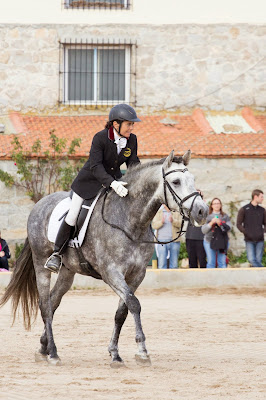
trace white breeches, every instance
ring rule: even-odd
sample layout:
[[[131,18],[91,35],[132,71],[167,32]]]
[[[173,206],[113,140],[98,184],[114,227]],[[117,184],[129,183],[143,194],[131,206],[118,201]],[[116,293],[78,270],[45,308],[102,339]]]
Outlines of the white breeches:
[[[75,226],[78,216],[78,215],[84,199],[82,198],[74,192],[73,193],[73,194],[70,208],[65,220],[66,223],[71,226]]]

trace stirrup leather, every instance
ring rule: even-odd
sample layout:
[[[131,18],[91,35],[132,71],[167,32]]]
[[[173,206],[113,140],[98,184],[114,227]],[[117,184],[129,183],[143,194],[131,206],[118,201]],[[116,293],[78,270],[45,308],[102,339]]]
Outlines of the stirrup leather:
[[[46,260],[44,267],[52,272],[58,273],[60,269],[62,266],[62,255],[57,252],[53,252],[51,256]],[[60,259],[60,263],[58,267],[57,263],[50,263],[50,261],[55,257]]]

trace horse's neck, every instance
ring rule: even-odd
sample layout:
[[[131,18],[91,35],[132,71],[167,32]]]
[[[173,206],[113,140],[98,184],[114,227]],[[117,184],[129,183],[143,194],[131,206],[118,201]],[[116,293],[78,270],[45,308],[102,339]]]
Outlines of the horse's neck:
[[[156,213],[160,207],[161,203],[160,199],[156,195],[157,189],[158,189],[160,173],[158,171],[158,166],[153,168],[146,171],[133,181],[130,184],[129,188],[130,192],[130,196],[132,200],[128,205],[127,214],[130,215],[130,229],[137,234],[138,231],[140,235],[145,229],[147,229]]]

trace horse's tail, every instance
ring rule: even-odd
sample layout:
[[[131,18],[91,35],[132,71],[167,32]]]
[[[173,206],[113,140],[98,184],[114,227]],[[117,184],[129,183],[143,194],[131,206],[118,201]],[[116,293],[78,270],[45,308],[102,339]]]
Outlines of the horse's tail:
[[[31,326],[31,318],[34,317],[34,321],[36,319],[38,310],[38,304],[39,298],[36,281],[36,277],[33,262],[31,249],[28,238],[26,238],[24,246],[21,253],[16,262],[12,276],[4,294],[0,301],[0,307],[2,306],[11,298],[12,304],[13,322],[14,324],[19,303],[21,303],[24,325],[26,330],[30,330]]]

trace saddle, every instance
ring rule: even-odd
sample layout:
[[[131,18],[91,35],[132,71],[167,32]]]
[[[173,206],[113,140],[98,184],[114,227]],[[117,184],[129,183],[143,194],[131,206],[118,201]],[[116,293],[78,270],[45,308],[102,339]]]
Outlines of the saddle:
[[[69,247],[81,247],[86,233],[93,210],[102,192],[100,191],[94,199],[84,200],[77,221],[73,237],[68,244]],[[68,197],[59,202],[54,209],[50,217],[48,228],[47,237],[50,242],[55,243],[56,237],[59,229],[64,218],[67,214],[70,208],[72,193]]]
[[[84,200],[77,221],[76,227],[72,239],[68,242],[68,246],[76,249],[79,260],[80,266],[85,274],[91,276],[96,279],[102,279],[101,276],[85,258],[82,251],[81,246],[83,242],[93,210],[102,192],[101,190],[96,197],[96,198],[88,200]],[[69,210],[71,202],[71,192],[69,196],[61,201],[60,201],[54,209],[51,215],[48,226],[48,231],[47,235],[49,241],[55,243],[56,237],[59,229],[64,218],[67,214]]]

